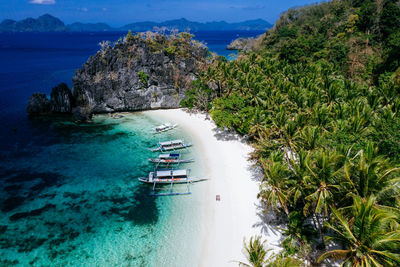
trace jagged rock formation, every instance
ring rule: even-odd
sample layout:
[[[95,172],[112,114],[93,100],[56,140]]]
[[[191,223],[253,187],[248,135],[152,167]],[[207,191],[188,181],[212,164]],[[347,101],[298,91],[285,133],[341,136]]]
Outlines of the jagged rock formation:
[[[237,39],[236,39],[229,44],[226,49],[229,50],[235,50],[246,51],[250,51],[252,48],[256,39],[254,38],[239,38]]]
[[[72,93],[64,83],[52,89],[50,104],[50,112],[59,113],[72,113],[79,119],[89,118],[91,113],[101,113],[119,111],[134,111],[161,108],[177,108],[184,96],[184,91],[190,87],[201,67],[206,65],[207,47],[191,39],[191,35],[186,33],[168,36],[152,33],[134,35],[130,34],[112,47],[105,41],[102,46],[102,50],[94,55],[78,70],[73,78],[73,88]],[[48,103],[43,99],[43,95],[34,94],[27,108],[28,114],[48,113]]]
[[[30,97],[27,108],[27,113],[31,115],[33,115],[46,114],[50,112],[50,101],[46,96],[45,94],[41,93],[35,93]]]
[[[31,115],[39,115],[51,113],[71,113],[74,101],[71,91],[65,83],[62,83],[57,86],[53,88],[51,92],[51,96],[50,101],[45,94],[41,93],[35,93],[30,97],[29,102],[27,108],[27,112]]]
[[[52,89],[50,102],[51,106],[51,111],[55,113],[69,113],[72,111],[73,103],[74,102],[73,97],[71,91],[65,83],[61,83],[61,84],[57,86]]]

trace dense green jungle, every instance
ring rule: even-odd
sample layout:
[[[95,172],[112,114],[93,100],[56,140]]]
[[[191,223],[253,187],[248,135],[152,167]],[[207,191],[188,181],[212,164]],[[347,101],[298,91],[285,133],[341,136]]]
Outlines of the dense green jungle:
[[[228,61],[222,57],[215,57],[186,94],[187,98],[180,103],[185,107],[203,110],[210,113],[217,126],[237,132],[248,137],[255,149],[252,156],[263,169],[265,173],[258,196],[264,206],[264,213],[272,213],[283,222],[283,252],[270,256],[261,237],[249,237],[244,246],[249,263],[240,263],[247,266],[300,266],[341,264],[345,266],[400,266],[400,260],[400,183],[400,0],[334,0],[329,2],[290,9],[282,14],[274,27],[254,41],[251,52],[241,52],[236,60]]]

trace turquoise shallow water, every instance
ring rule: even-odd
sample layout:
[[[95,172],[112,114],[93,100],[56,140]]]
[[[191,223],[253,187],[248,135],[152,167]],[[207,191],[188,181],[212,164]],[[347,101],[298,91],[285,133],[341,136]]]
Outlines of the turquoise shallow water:
[[[146,158],[157,155],[147,150],[159,141],[177,138],[184,138],[188,141],[192,141],[186,132],[181,128],[159,135],[150,134],[152,128],[164,122],[158,118],[144,113],[130,113],[119,119],[114,119],[107,115],[96,116],[92,124],[78,125],[69,121],[47,122],[32,122],[33,127],[49,127],[47,131],[35,138],[29,143],[15,148],[11,154],[3,155],[0,164],[0,197],[1,201],[0,222],[0,266],[161,266],[192,266],[200,260],[202,238],[205,230],[203,225],[204,207],[203,197],[206,191],[206,182],[191,185],[192,194],[187,196],[161,197],[150,197],[151,186],[140,184],[136,178],[140,176],[146,176],[152,167]],[[193,175],[202,175],[203,163],[199,161],[185,166],[191,168]],[[200,149],[195,145],[185,156],[198,158]],[[184,186],[175,188],[182,191]]]

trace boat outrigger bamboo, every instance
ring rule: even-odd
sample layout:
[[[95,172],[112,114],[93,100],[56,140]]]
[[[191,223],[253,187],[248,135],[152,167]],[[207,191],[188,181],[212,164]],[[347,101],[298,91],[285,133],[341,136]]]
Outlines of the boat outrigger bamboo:
[[[184,140],[180,139],[176,140],[173,140],[164,142],[160,142],[159,141],[158,146],[159,147],[151,149],[152,152],[162,151],[160,152],[167,151],[171,151],[187,148],[193,145],[190,143],[184,143]]]
[[[173,129],[177,127],[179,125],[177,124],[173,124],[173,125],[169,123],[165,123],[161,125],[154,128],[155,132],[155,133],[159,133],[168,131]]]
[[[184,195],[191,194],[189,186],[189,183],[197,182],[206,180],[206,178],[189,177],[189,169],[176,169],[178,170],[170,169],[165,170],[157,170],[153,172],[150,172],[147,178],[138,178],[139,182],[149,183],[153,183],[153,192],[149,195],[157,196],[180,195]],[[185,184],[186,182],[187,188],[187,192],[173,192],[173,184]],[[165,193],[156,193],[156,190],[161,190],[155,187],[158,184],[169,184],[170,186],[169,191]]]
[[[187,163],[194,162],[194,160],[193,158],[189,159],[181,159],[181,154],[177,153],[170,153],[168,154],[161,154],[157,157],[159,158],[149,158],[148,160],[153,163],[162,164],[174,164]]]

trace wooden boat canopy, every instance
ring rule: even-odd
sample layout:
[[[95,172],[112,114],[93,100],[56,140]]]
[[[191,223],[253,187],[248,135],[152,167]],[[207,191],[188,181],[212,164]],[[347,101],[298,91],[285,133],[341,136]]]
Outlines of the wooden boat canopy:
[[[158,126],[154,128],[153,128],[156,132],[157,133],[163,132],[174,129],[175,128],[179,125],[176,124],[166,123],[163,124]]]
[[[171,153],[169,154],[161,154],[158,156],[160,160],[161,159],[177,159],[181,156],[180,155],[179,153]]]
[[[173,140],[164,142],[160,142],[159,145],[165,147],[163,146],[168,146],[182,144],[184,143],[184,141],[180,139],[176,139],[178,140]]]
[[[188,174],[186,169],[181,169],[183,170],[170,170],[156,171],[156,176],[157,178],[161,178],[180,177],[187,177]]]

